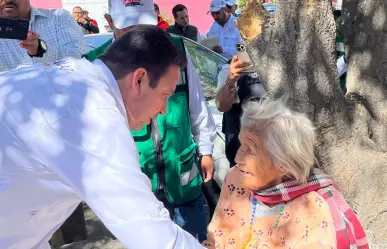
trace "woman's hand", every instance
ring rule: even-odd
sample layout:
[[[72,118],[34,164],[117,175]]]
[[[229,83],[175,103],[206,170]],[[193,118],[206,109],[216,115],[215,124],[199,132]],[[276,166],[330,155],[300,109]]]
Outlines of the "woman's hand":
[[[244,60],[240,60],[237,56],[234,56],[230,64],[229,74],[228,75],[225,83],[228,85],[234,84],[244,75],[243,71],[246,71],[252,68],[253,66],[252,64]]]

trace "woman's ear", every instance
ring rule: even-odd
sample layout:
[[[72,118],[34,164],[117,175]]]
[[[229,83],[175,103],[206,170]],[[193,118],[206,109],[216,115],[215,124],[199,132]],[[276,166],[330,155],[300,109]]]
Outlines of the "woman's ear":
[[[280,178],[290,178],[290,176],[289,176],[287,171],[280,165],[276,164],[274,164],[274,167],[276,171],[276,173],[279,179]]]

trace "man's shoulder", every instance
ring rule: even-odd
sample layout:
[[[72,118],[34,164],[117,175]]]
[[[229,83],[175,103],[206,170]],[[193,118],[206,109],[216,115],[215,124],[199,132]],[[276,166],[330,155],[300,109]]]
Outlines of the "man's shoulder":
[[[188,27],[195,30],[199,30],[198,29],[197,27],[193,25],[189,25]]]
[[[34,9],[34,14],[36,15],[50,18],[51,17],[67,17],[71,16],[70,12],[66,10],[61,8],[55,9],[54,9],[35,8]]]
[[[231,15],[229,20],[227,24],[232,26],[236,27],[235,19],[236,20],[240,19],[239,18],[235,16]]]
[[[173,25],[170,25],[166,30],[168,31],[173,30],[177,27],[176,26],[174,23]]]

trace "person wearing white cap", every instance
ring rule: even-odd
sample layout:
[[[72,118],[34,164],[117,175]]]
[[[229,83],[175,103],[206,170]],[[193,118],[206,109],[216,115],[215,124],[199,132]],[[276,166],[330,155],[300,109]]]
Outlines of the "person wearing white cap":
[[[210,12],[214,20],[214,22],[210,28],[207,34],[203,36],[207,38],[214,37],[219,37],[219,45],[212,48],[215,52],[220,53],[229,59],[234,55],[236,55],[236,44],[242,40],[240,33],[236,26],[234,22],[237,18],[229,13],[227,10],[226,3],[224,0],[212,0],[209,12]]]
[[[202,184],[212,179],[214,167],[212,158],[213,148],[213,138],[216,132],[215,122],[208,108],[199,77],[194,69],[188,52],[185,48],[181,37],[172,36],[175,43],[185,54],[188,62],[186,68],[182,68],[182,73],[178,87],[175,93],[168,102],[167,112],[165,116],[159,115],[150,125],[146,126],[139,132],[132,132],[140,157],[141,168],[151,181],[153,190],[157,198],[162,201],[170,213],[171,218],[185,230],[190,233],[200,241],[204,241],[207,237],[207,228],[206,215],[202,197]],[[110,0],[109,5],[109,13],[104,16],[114,31],[115,37],[119,37],[137,25],[146,23],[156,25],[157,21],[152,0],[133,1],[129,1],[125,4],[117,0]],[[112,40],[86,55],[87,59],[92,60],[101,55],[104,51],[113,41]]]
[[[226,10],[234,16],[236,16],[236,12],[235,14],[237,8],[237,4],[236,0],[225,0],[226,8]]]

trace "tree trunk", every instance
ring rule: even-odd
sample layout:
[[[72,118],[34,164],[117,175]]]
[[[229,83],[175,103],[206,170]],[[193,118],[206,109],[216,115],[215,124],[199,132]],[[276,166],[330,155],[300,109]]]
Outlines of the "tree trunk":
[[[346,198],[359,217],[366,231],[372,248],[384,248],[387,243],[387,131],[386,121],[387,115],[387,0],[348,0],[343,2],[345,11],[344,28],[348,45],[348,58],[349,65],[346,96],[341,92],[337,75],[335,42],[336,30],[332,12],[331,0],[276,0],[277,11],[272,15],[268,15],[258,0],[249,0],[237,24],[247,45],[247,49],[271,97],[276,98],[288,92],[291,96],[291,103],[294,108],[307,114],[316,126],[318,137],[316,148],[317,165],[332,175],[341,188]]]

